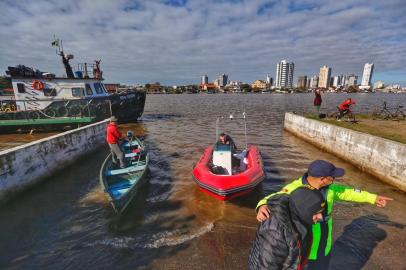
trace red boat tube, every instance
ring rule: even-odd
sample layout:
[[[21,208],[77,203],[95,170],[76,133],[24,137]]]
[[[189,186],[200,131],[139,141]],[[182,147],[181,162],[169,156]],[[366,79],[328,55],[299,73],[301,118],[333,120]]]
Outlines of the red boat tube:
[[[193,170],[193,178],[197,183],[201,189],[201,190],[218,199],[223,200],[229,200],[246,194],[252,191],[265,177],[265,173],[263,167],[262,159],[258,150],[254,145],[249,145],[246,158],[248,162],[246,171],[231,175],[220,175],[212,173],[210,165],[213,153],[213,148],[210,146],[205,149],[204,153],[196,165]]]

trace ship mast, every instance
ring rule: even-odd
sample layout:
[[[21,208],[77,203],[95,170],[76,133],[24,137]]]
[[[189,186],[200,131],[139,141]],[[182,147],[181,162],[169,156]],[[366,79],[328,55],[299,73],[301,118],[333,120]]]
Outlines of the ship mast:
[[[55,38],[55,36],[54,36],[54,40],[51,44],[52,46],[56,48],[56,54],[62,57],[62,62],[65,68],[67,78],[71,78],[72,79],[74,78],[74,74],[71,66],[69,62],[69,60],[74,58],[75,57],[71,54],[67,54],[65,55],[63,51],[63,47],[62,40],[58,39]]]

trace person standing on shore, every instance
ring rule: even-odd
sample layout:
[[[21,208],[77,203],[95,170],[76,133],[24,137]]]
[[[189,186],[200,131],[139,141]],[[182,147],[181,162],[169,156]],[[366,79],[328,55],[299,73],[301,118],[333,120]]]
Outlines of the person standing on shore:
[[[120,164],[120,168],[125,168],[124,155],[122,151],[119,146],[119,142],[122,137],[122,135],[117,126],[117,119],[114,115],[110,117],[110,122],[107,127],[107,134],[106,139],[111,151],[113,164],[116,164],[118,159]]]
[[[316,89],[314,92],[315,93],[314,104],[315,109],[317,113],[318,114],[319,114],[322,101],[321,95],[321,91],[320,89]]]
[[[335,177],[342,177],[345,173],[344,169],[335,167],[332,163],[322,160],[316,160],[310,164],[306,173],[298,179],[293,181],[287,185],[283,187],[281,191],[268,195],[258,203],[256,208],[258,221],[262,222],[268,219],[272,210],[268,207],[267,202],[274,196],[278,194],[290,194],[291,192],[304,185],[309,185],[319,190],[322,194],[326,201],[327,206],[323,212],[323,220],[312,227],[313,235],[313,240],[309,257],[308,269],[315,270],[327,270],[329,265],[332,243],[332,224],[333,226],[332,214],[333,206],[335,201],[345,201],[374,204],[379,207],[385,207],[388,201],[394,200],[393,199],[339,184],[334,182]]]

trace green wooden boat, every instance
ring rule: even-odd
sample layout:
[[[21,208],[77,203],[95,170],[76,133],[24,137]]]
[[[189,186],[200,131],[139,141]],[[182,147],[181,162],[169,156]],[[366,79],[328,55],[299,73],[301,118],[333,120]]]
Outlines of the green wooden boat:
[[[141,186],[146,182],[149,159],[149,156],[142,142],[138,138],[129,136],[130,137],[129,141],[122,144],[121,148],[124,152],[126,164],[126,168],[118,168],[116,164],[113,164],[111,154],[111,152],[107,157],[103,163],[100,172],[100,183],[104,190],[108,195],[110,201],[115,211],[120,214],[123,212],[137,194]]]

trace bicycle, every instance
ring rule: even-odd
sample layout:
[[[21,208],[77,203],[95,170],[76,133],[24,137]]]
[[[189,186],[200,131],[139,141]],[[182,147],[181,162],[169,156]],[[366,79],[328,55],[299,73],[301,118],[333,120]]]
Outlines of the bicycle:
[[[337,107],[337,111],[334,112],[329,115],[330,118],[333,118],[338,121],[341,121],[342,118],[345,122],[356,123],[358,122],[355,115],[352,111],[348,109],[347,112],[344,112],[342,117],[340,119],[340,109],[341,108]]]
[[[399,105],[397,107],[395,111],[393,112],[390,111],[387,105],[386,101],[383,102],[383,106],[380,110],[376,108],[372,113],[372,119],[389,120],[389,119],[397,121],[406,119],[406,115],[402,110],[403,106]]]

